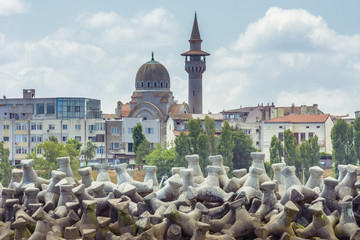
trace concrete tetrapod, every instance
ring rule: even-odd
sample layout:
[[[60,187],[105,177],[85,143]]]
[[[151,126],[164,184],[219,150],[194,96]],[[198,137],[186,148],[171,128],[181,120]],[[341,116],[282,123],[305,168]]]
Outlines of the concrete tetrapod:
[[[359,171],[359,167],[350,164],[348,165],[347,166],[347,172],[345,176],[339,184],[335,187],[335,191],[337,198],[339,198],[341,201],[344,197],[348,196],[350,196],[354,197],[357,195],[357,191],[354,186],[355,182],[356,182],[358,173]]]
[[[60,195],[60,192],[59,187],[56,186],[59,182],[60,181],[66,177],[66,175],[64,172],[60,171],[52,170],[51,173],[52,179],[51,177],[50,183],[45,191],[44,197],[45,207],[44,205],[44,209],[47,213],[50,210],[55,210],[53,209],[57,206]]]
[[[283,211],[276,215],[272,217],[268,223],[265,226],[255,229],[255,233],[258,237],[262,239],[266,239],[268,235],[280,236],[285,232],[289,234],[291,237],[295,236],[295,234],[291,226],[292,219],[299,211],[299,210],[293,202],[289,201],[285,204]]]
[[[352,207],[352,203],[351,201],[349,202],[340,202],[339,204],[341,208],[341,213],[339,222],[334,228],[336,236],[339,238],[349,238],[347,239],[355,240],[360,239],[360,229],[356,222],[353,211]]]
[[[340,182],[341,182],[346,175],[347,173],[347,165],[340,165],[342,164],[338,165],[338,167],[339,175],[337,180]]]
[[[68,182],[68,184],[75,186],[79,185],[79,183],[75,178],[72,171],[70,164],[70,157],[58,157],[60,158],[56,158],[57,162],[58,162],[60,167],[59,170],[60,171],[64,172],[66,174],[66,178]]]
[[[271,181],[271,179],[267,176],[264,163],[265,159],[265,154],[260,152],[253,152],[250,154],[253,160],[251,167],[259,168],[263,170],[262,174],[259,177],[259,184],[263,184],[262,183],[267,181]]]
[[[261,184],[261,188],[263,189],[263,195],[260,206],[256,212],[257,215],[259,215],[261,220],[265,218],[265,216],[274,210],[277,210],[277,212],[281,212],[282,211],[284,207],[277,199],[276,195],[274,191],[277,183],[270,181]]]
[[[220,187],[226,191],[227,192],[233,192],[237,190],[237,185],[234,180],[228,178],[227,173],[225,170],[223,163],[223,159],[222,155],[218,155],[214,156],[209,156],[209,160],[212,164],[214,166],[220,167],[220,171],[218,176],[220,185]]]
[[[48,184],[51,182],[48,180],[44,179],[37,176],[35,171],[33,168],[34,164],[34,160],[33,159],[30,159],[26,160],[21,160],[21,164],[23,169],[23,177],[16,189],[16,192],[18,192],[22,193],[24,189],[28,185],[29,185],[33,184],[35,188],[41,189],[41,184]]]
[[[81,176],[82,178],[81,183],[84,184],[85,188],[86,188],[90,187],[92,182],[93,182],[92,173],[92,168],[90,167],[84,167],[86,168],[82,168],[78,170],[78,172]]]
[[[236,192],[237,196],[236,199],[238,199],[243,198],[246,205],[249,205],[251,202],[255,197],[261,199],[262,197],[262,192],[260,191],[259,184],[260,180],[259,177],[263,174],[263,170],[260,168],[254,167],[250,167],[249,173],[247,178],[243,186]]]
[[[193,155],[186,155],[185,158],[188,163],[188,168],[194,170],[193,175],[194,183],[199,184],[200,184],[205,181],[205,179],[201,170],[199,163],[199,155],[195,154]]]
[[[177,174],[174,175],[168,179],[166,185],[155,193],[157,198],[160,200],[165,201],[173,201],[177,199],[180,195],[181,194],[180,189],[182,186],[182,182],[181,177]]]
[[[193,177],[193,169],[181,169],[180,171],[180,175],[182,179],[182,186],[180,190],[182,192],[188,191],[187,190],[190,185],[191,186],[193,187],[194,186]]]
[[[22,178],[23,172],[22,170],[15,168],[13,169],[12,170],[12,175],[8,188],[12,189],[16,189],[17,187],[20,183]]]
[[[323,208],[323,203],[320,201],[309,207],[310,212],[313,214],[313,219],[312,221],[306,228],[302,229],[296,229],[296,232],[297,236],[308,239],[314,237],[318,237],[322,239],[337,240],[337,238],[335,235],[332,223],[326,214],[324,213]]]
[[[133,180],[127,172],[126,170],[127,168],[127,163],[123,163],[121,164],[115,165],[115,170],[117,175],[117,179],[118,185],[125,182],[128,182],[136,187],[139,194],[145,193],[149,193],[153,191],[153,180],[151,179],[146,182],[142,182]]]
[[[324,187],[321,193],[320,192],[320,197],[323,197],[326,201],[325,205],[329,210],[331,212],[338,210],[340,213],[341,210],[336,199],[335,187],[338,185],[338,180],[332,177],[328,177],[324,179]]]
[[[113,192],[116,187],[116,184],[112,183],[110,177],[108,170],[110,169],[110,167],[108,163],[102,163],[104,164],[99,164],[94,167],[98,170],[98,175],[96,179],[96,182],[104,182],[104,191],[107,193]],[[119,182],[118,183],[119,185]]]
[[[280,195],[282,196],[285,191],[285,179],[284,175],[281,174],[281,172],[286,166],[286,164],[284,163],[274,163],[276,164],[272,164],[272,168],[274,172],[274,175],[273,180],[277,182],[278,186],[278,190]]]
[[[156,189],[159,185],[157,178],[156,172],[157,168],[156,166],[150,166],[146,165],[142,167],[144,168],[143,169],[146,173],[144,179],[145,180],[142,182],[146,182],[151,179],[153,180],[153,185]]]
[[[324,171],[323,170],[323,169],[317,166],[314,166],[309,168],[310,176],[305,186],[310,188],[313,189],[316,187],[322,188],[322,186],[321,186],[323,182],[322,176]]]

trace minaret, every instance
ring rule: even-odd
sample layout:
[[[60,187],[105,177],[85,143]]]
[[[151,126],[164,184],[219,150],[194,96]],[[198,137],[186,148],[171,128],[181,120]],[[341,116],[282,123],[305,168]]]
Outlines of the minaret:
[[[190,50],[180,55],[185,56],[185,69],[189,76],[188,101],[189,106],[192,113],[203,113],[202,96],[202,75],[206,68],[206,63],[205,56],[209,56],[210,54],[201,50],[201,45],[202,41],[199,30],[196,12],[195,16],[191,36],[189,41],[190,43]]]

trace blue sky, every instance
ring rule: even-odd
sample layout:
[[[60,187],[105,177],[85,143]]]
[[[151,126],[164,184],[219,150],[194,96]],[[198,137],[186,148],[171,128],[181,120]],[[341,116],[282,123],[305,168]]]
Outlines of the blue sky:
[[[62,96],[82,96],[101,99],[104,112],[112,113],[118,100],[128,102],[134,89],[135,76],[139,67],[151,58],[151,51],[155,51],[155,59],[159,61],[168,69],[171,79],[171,89],[179,102],[187,101],[187,75],[184,69],[184,60],[179,54],[188,50],[188,43],[195,11],[197,10],[203,50],[212,54],[207,59],[207,70],[203,76],[204,111],[218,112],[227,109],[274,102],[276,106],[285,106],[318,103],[321,110],[331,114],[350,114],[359,109],[359,102],[355,100],[360,91],[360,27],[359,1],[298,1],[227,1],[210,3],[206,1],[115,1],[69,0],[55,1],[0,0],[0,96],[20,97],[23,88],[35,88],[37,97]]]

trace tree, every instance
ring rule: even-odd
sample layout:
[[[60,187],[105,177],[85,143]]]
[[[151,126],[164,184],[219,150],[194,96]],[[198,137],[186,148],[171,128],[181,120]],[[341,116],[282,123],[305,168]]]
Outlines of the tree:
[[[171,176],[171,169],[175,166],[176,156],[175,150],[172,148],[168,149],[164,148],[162,148],[161,144],[157,144],[155,150],[151,153],[145,157],[145,160],[148,165],[153,165],[157,166],[157,173],[158,181],[160,181],[162,176],[167,175],[167,176]]]
[[[145,164],[145,157],[151,153],[152,151],[150,143],[145,138],[140,144],[137,149],[136,153],[136,157],[135,162],[138,164]]]
[[[199,158],[199,164],[201,168],[202,172],[205,172],[206,168],[209,164],[209,160],[208,159],[210,150],[210,146],[209,142],[208,135],[204,133],[200,133],[197,139],[197,146]]]
[[[97,145],[93,143],[91,139],[89,139],[86,143],[86,144],[83,149],[82,149],[80,153],[83,157],[85,161],[85,165],[87,166],[88,165],[88,161],[94,159],[94,158],[96,154]]]
[[[205,130],[206,134],[207,134],[210,146],[210,153],[212,156],[216,154],[215,138],[216,128],[215,121],[214,119],[209,117],[210,116],[205,116],[205,122],[204,120]]]
[[[51,171],[59,168],[59,163],[55,160],[59,157],[70,157],[70,165],[76,177],[79,176],[76,170],[79,169],[79,165],[80,151],[81,144],[78,140],[70,139],[65,143],[59,143],[56,137],[51,136],[48,141],[41,143],[36,145],[33,152],[27,154],[27,159],[34,159],[35,162],[34,169],[39,170],[43,170],[41,175],[45,178],[51,178]]]
[[[271,140],[270,147],[269,152],[270,150],[270,162],[271,164],[276,163],[280,163],[282,159],[283,153],[283,145],[280,139],[275,136],[277,135],[274,135]]]
[[[228,121],[225,120],[222,127],[221,134],[219,138],[219,150],[223,157],[224,163],[224,165],[229,167],[230,169],[230,173],[233,169],[233,162],[232,164],[233,157],[233,153],[234,143],[232,139],[232,132],[229,124]]]
[[[354,144],[354,126],[350,125],[343,119],[338,119],[331,130],[331,137],[333,149],[334,171],[337,177],[337,168],[339,164],[356,164],[356,148]]]
[[[4,148],[4,146],[2,142],[0,142],[0,179],[3,186],[6,187],[9,185],[11,178],[11,174],[12,168],[9,162],[9,155],[10,153],[8,148]]]
[[[249,153],[257,151],[255,147],[253,147],[252,140],[242,129],[237,129],[232,132],[232,138],[234,143],[233,154],[233,161],[232,159],[234,169],[246,168],[247,170],[251,166],[252,160],[252,159]]]
[[[358,162],[360,159],[360,117],[356,117],[354,124],[354,145],[357,158]]]
[[[300,159],[301,165],[301,169],[304,169],[305,176],[303,176],[306,179],[310,178],[309,177],[309,173],[308,169],[313,166],[319,166],[320,164],[319,160],[320,156],[320,148],[318,144],[318,138],[316,134],[314,137],[303,142],[302,143],[299,147]],[[302,172],[301,175],[302,176]]]
[[[188,127],[189,135],[188,135],[190,143],[190,149],[192,154],[197,154],[198,152],[197,143],[198,135],[199,137],[200,133],[203,133],[202,123],[200,119],[199,118],[195,119],[191,118],[188,122]]]
[[[141,123],[139,122],[133,129],[132,133],[133,143],[133,152],[136,154],[138,147],[144,139],[146,139],[144,134],[143,133],[143,129]]]
[[[182,167],[186,167],[187,165],[185,158],[186,155],[190,154],[190,142],[188,136],[183,132],[181,132],[180,135],[175,138],[175,143],[176,161],[176,166]]]
[[[302,170],[300,161],[298,161],[299,151],[297,147],[297,141],[292,131],[288,129],[284,131],[284,159],[286,164],[290,166],[295,166],[296,168],[296,174],[298,177],[301,176]]]

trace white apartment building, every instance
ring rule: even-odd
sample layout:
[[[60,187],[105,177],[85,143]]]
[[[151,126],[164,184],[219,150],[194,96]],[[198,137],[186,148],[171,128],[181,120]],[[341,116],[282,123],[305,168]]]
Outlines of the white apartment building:
[[[261,148],[263,153],[265,153],[265,160],[270,161],[270,156],[269,149],[270,147],[271,139],[274,135],[283,141],[284,131],[289,129],[293,132],[298,144],[309,139],[317,135],[319,139],[318,138],[318,143],[320,147],[320,152],[332,153],[332,147],[330,135],[331,130],[334,124],[333,120],[329,114],[315,114],[313,115],[289,115],[284,117],[280,117],[265,121],[262,124],[261,141],[262,145]]]

